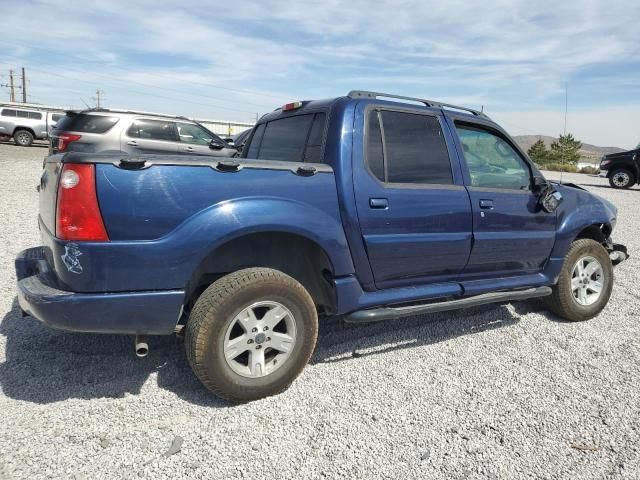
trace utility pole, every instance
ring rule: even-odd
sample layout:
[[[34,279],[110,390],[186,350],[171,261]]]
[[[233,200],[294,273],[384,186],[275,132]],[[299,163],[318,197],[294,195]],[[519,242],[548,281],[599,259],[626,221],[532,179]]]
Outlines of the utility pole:
[[[94,97],[94,99],[96,102],[96,106],[97,108],[101,108],[101,98],[103,97],[104,93],[104,92],[99,89],[97,89],[96,92],[96,97]]]
[[[26,78],[25,71],[24,67],[21,68],[22,76],[22,93],[23,103],[27,103],[27,97]]]
[[[15,88],[14,81],[13,70],[10,70],[9,74],[10,80],[10,99],[11,103],[16,101],[15,96]]]

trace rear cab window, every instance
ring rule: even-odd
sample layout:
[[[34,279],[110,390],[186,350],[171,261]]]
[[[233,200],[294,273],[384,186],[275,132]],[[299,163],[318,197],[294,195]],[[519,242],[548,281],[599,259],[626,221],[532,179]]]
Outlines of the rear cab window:
[[[275,119],[257,126],[248,146],[244,149],[247,158],[265,159],[283,161],[317,163],[322,162],[322,149],[327,116],[323,111],[314,113],[307,113]]]
[[[436,115],[383,109],[371,109],[367,117],[366,152],[366,162],[371,174],[385,184],[440,185],[450,185],[454,184],[451,162],[441,126]]]
[[[102,134],[108,131],[119,121],[118,117],[99,115],[81,114],[67,115],[58,122],[56,126],[56,130],[62,130],[76,132]]]

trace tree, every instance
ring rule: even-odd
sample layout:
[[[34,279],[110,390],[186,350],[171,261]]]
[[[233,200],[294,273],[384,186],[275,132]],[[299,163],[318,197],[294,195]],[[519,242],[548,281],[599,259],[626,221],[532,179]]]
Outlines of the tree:
[[[540,139],[529,148],[527,152],[530,158],[537,164],[542,165],[549,162],[551,160],[549,151],[546,147],[545,143]]]
[[[572,164],[577,164],[580,158],[579,150],[581,149],[582,143],[574,138],[572,134],[567,134],[565,135],[560,135],[558,141],[554,141],[551,145],[551,151],[550,149],[551,157],[556,161]]]

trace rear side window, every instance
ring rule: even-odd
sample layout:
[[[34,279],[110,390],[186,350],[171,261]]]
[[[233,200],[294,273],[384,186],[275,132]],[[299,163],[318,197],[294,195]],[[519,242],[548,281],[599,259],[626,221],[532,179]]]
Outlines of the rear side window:
[[[64,116],[63,114],[53,114],[52,117],[51,116],[53,122],[57,122],[61,119],[65,117]]]
[[[178,137],[174,123],[169,121],[144,119],[136,119],[126,132],[128,137],[165,141],[178,141]]]
[[[67,115],[57,123],[57,130],[64,130],[78,132],[102,134],[109,130],[119,121],[119,117],[114,117],[101,115],[79,114]]]
[[[449,185],[453,183],[451,165],[445,140],[439,121],[435,116],[382,110],[381,112],[370,111],[368,121],[367,151],[367,162],[371,171],[377,178],[386,183],[431,184]]]
[[[17,114],[16,110],[10,109],[3,109],[0,113],[3,116],[12,117],[16,117],[17,115]]]
[[[38,112],[28,112],[28,118],[30,119],[41,120],[42,118],[42,114]]]
[[[278,119],[258,126],[251,140],[246,157],[253,158],[300,162],[320,162],[322,158],[322,147],[326,122],[326,113],[317,113],[315,114],[306,114]]]
[[[17,110],[17,117],[20,118],[29,118],[29,114],[30,112],[19,110]]]

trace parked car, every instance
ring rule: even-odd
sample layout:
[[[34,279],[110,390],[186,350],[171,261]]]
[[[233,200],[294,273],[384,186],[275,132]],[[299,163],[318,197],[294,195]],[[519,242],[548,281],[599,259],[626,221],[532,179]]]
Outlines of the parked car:
[[[253,130],[240,159],[186,158],[176,165],[175,156],[155,156],[151,162],[140,156],[69,153],[47,157],[39,188],[41,245],[22,252],[15,261],[20,308],[51,326],[72,331],[135,334],[138,355],[147,354],[146,335],[184,333],[187,357],[197,377],[214,393],[235,401],[248,401],[281,392],[298,376],[314,351],[320,315],[341,315],[347,322],[368,322],[543,296],[552,312],[572,322],[595,317],[607,304],[614,284],[613,266],[626,258],[626,248],[611,241],[617,215],[616,206],[575,185],[550,183],[502,128],[481,112],[432,101],[355,91],[337,99],[291,103],[263,117]]]
[[[233,136],[233,144],[239,151],[243,151],[242,150],[251,133],[253,129],[249,128]]]
[[[51,130],[61,118],[66,115],[62,112],[50,111],[24,107],[20,107],[13,105],[0,105],[0,140],[9,141],[12,137],[16,145],[21,146],[31,146],[35,140],[47,140]]]
[[[629,151],[610,154],[603,156],[600,166],[600,176],[607,177],[612,188],[627,189],[640,182],[640,149],[637,148]]]
[[[73,152],[98,153],[159,154],[176,154],[230,157],[235,155],[237,150],[200,124],[184,117],[104,109],[93,109],[76,112],[71,111],[61,120],[53,132],[50,143],[50,153]]]

